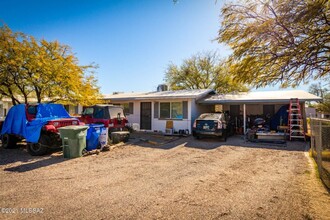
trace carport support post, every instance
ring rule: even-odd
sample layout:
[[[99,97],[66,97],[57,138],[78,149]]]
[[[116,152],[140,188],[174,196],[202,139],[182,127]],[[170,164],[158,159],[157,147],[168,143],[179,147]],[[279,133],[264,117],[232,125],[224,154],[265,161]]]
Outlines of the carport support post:
[[[243,130],[245,136],[246,133],[246,104],[243,104]]]

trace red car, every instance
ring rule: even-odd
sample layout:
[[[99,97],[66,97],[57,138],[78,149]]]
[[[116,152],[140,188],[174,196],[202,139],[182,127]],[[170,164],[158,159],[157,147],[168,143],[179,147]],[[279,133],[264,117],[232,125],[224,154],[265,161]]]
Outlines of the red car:
[[[125,115],[122,107],[113,105],[95,105],[93,106],[85,107],[82,114],[81,118],[79,118],[81,122],[83,122],[86,124],[104,124],[104,126],[108,128],[109,137],[111,137],[111,132],[118,131],[127,131],[128,129],[128,121]]]

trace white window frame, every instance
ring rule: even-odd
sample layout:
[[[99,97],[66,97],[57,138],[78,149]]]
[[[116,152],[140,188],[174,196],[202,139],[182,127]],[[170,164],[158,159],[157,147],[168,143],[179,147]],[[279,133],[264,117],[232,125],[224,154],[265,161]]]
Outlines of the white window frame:
[[[181,101],[173,101],[175,102],[167,101],[162,101],[164,102],[159,102],[158,117],[158,119],[163,119],[178,120],[183,120],[183,102]],[[181,115],[182,115],[181,118],[173,118],[172,115],[172,104],[175,103],[180,103],[181,107],[181,112],[182,110]],[[170,103],[170,117],[168,118],[162,118],[161,115],[161,104],[164,103]]]

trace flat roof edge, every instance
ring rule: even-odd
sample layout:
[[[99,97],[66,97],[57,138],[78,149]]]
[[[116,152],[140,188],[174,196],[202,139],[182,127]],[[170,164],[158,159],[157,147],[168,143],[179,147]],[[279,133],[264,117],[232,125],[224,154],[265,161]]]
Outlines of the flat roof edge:
[[[198,101],[198,103],[203,104],[222,104],[239,103],[243,104],[246,103],[281,103],[285,102],[289,103],[290,101],[290,99],[279,99],[275,100],[269,99],[262,99],[260,100],[204,100]],[[314,99],[299,99],[300,102],[313,101],[320,101],[323,99],[316,99],[312,98]]]
[[[127,98],[106,98],[103,100],[118,101],[131,101],[148,100],[167,100],[171,99],[169,100],[176,99],[194,99],[197,97],[190,97],[186,96],[178,97],[173,97],[169,96],[167,97],[163,96],[165,97],[139,97],[131,98],[133,97]]]

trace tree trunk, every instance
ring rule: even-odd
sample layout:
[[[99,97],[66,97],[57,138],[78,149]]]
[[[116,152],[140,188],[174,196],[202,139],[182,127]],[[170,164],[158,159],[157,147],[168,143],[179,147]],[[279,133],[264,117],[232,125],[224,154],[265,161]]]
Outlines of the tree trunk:
[[[26,94],[24,92],[23,96],[24,94],[24,103],[27,104],[28,104],[28,98]]]
[[[12,105],[16,105],[17,104],[15,98],[13,97],[11,97],[12,103]]]
[[[39,103],[43,102],[42,101],[41,93],[41,89],[40,89],[37,87],[35,87],[35,91],[38,104]]]
[[[42,102],[42,100],[40,96],[40,94],[38,94],[37,97],[37,102],[40,103]]]
[[[12,101],[12,105],[15,105],[20,104],[19,100],[17,99],[13,96],[10,97]]]
[[[13,106],[14,105],[20,104],[20,101],[16,98],[15,97],[15,96],[10,88],[8,87],[9,98],[10,97],[12,101]]]

